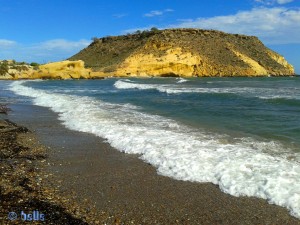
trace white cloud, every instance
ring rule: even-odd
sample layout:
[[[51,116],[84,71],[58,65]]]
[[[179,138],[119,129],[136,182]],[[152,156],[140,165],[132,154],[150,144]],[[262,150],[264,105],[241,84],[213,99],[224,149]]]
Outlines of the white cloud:
[[[17,44],[15,41],[3,39],[0,39],[0,49],[5,48],[9,48]]]
[[[270,5],[279,4],[281,5],[289,3],[295,1],[293,0],[255,0],[255,2],[261,3],[266,5]]]
[[[277,0],[277,3],[280,4],[284,4],[289,3],[295,1],[293,0]]]
[[[51,51],[55,50],[70,51],[83,48],[90,44],[91,41],[85,40],[74,41],[70,41],[63,39],[52,39],[54,40],[50,40],[36,44],[34,44],[32,48],[35,49],[46,50]]]
[[[63,60],[70,57],[78,52],[84,48],[92,42],[87,40],[71,41],[63,39],[55,39],[53,40],[49,40],[44,42],[36,43],[30,45],[26,45],[12,41],[6,40],[0,40],[0,50],[1,50],[1,46],[7,46],[5,50],[0,51],[0,60],[1,59],[14,59],[18,61],[25,61],[30,62],[34,61],[44,63],[51,61],[56,61]]]
[[[151,17],[163,15],[163,11],[153,10],[154,11],[150,11],[150,12],[143,15],[146,17]]]
[[[121,36],[123,34],[130,34],[135,32],[139,30],[140,31],[149,30],[153,27],[157,27],[155,26],[149,26],[145,27],[137,27],[124,30],[121,32]]]
[[[164,10],[166,12],[174,12],[174,10],[169,8]]]
[[[220,30],[231,33],[238,33],[258,36],[260,38],[265,42],[270,44],[300,43],[300,8],[293,9],[289,9],[282,7],[267,8],[263,7],[264,8],[255,8],[249,11],[241,11],[233,15],[219,16],[207,18],[199,18],[192,20],[190,19],[168,27],[184,27],[208,29],[213,29]]]
[[[175,10],[171,9],[167,9],[163,10],[153,10],[148,13],[144,14],[144,17],[151,17],[160,16],[164,14],[169,12],[173,12]]]
[[[112,16],[117,19],[119,19],[127,16],[129,14],[113,14]]]

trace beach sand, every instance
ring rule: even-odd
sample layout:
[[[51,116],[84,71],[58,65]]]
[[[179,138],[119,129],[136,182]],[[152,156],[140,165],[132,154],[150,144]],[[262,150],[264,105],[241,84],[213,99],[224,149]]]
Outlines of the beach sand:
[[[221,192],[217,186],[210,183],[197,183],[175,180],[157,174],[155,168],[139,159],[137,155],[130,155],[119,152],[113,148],[102,139],[90,134],[73,131],[67,129],[57,121],[57,115],[44,108],[39,107],[12,105],[13,111],[8,118],[34,131],[41,143],[49,147],[47,163],[44,169],[46,173],[54,175],[48,178],[49,185],[56,186],[60,195],[71,198],[81,206],[95,209],[96,214],[78,215],[79,217],[94,216],[99,218],[90,218],[94,222],[98,220],[102,224],[231,224],[279,224],[300,224],[300,220],[291,216],[285,208],[269,204],[263,199],[244,197],[234,197]]]
[[[8,120],[1,118],[0,121],[0,208],[0,224],[22,224],[29,222],[36,224],[44,223],[47,224],[89,224],[77,216],[75,212],[80,212],[86,215],[90,213],[93,216],[92,212],[82,211],[78,204],[70,198],[66,198],[57,192],[55,186],[51,186],[47,181],[51,175],[44,169],[47,162],[47,150],[44,146],[40,144],[35,135],[26,128],[18,125]]]

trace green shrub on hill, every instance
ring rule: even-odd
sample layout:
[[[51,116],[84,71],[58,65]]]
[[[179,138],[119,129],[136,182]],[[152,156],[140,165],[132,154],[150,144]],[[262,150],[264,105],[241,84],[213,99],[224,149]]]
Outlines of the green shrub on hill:
[[[7,73],[8,73],[9,68],[8,63],[8,62],[4,60],[5,61],[0,62],[0,75],[3,76]]]
[[[30,63],[30,66],[34,67],[39,66],[39,64],[35,62],[31,62],[33,63]]]

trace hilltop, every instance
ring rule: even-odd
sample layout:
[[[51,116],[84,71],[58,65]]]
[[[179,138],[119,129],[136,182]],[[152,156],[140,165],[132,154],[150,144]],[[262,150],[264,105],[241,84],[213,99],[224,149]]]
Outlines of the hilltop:
[[[111,36],[100,38],[94,38],[94,40],[89,46],[68,59],[71,60],[83,60],[86,67],[91,69],[106,76],[214,76],[261,76],[272,75],[277,76],[290,75],[294,75],[294,68],[282,56],[267,48],[257,37],[234,34],[230,34],[213,30],[187,29],[171,29],[161,30],[153,29],[150,31],[137,32],[133,34],[118,36]]]
[[[0,60],[0,79],[94,79],[106,77],[131,77],[166,76],[200,77],[207,76],[286,76],[295,75],[293,67],[282,56],[266,47],[257,37],[234,34],[230,34],[213,30],[187,29],[173,29],[161,30],[153,29],[150,31],[139,31],[133,34],[118,36],[111,36],[100,38],[94,38],[92,43],[87,47],[65,61],[50,63],[42,65],[35,63],[28,64],[23,62],[19,63],[12,60]]]

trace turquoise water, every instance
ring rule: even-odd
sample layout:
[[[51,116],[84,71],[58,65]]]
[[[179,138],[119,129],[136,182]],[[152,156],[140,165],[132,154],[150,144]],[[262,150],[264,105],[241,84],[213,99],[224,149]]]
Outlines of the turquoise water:
[[[271,203],[288,208],[293,216],[300,217],[300,81],[299,77],[271,78],[204,78],[198,79],[166,78],[132,79],[80,80],[56,81],[22,81],[2,83],[3,92],[2,99],[10,99],[21,104],[33,104],[46,107],[58,114],[58,120],[69,129],[90,133],[103,138],[119,151],[130,154],[138,154],[142,160],[153,165],[159,174],[177,179],[198,182],[211,182],[218,185],[223,192],[236,196],[253,196],[266,199]]]
[[[25,85],[27,86],[44,90],[49,90],[58,93],[66,93],[71,95],[88,96],[112,103],[129,103],[139,107],[139,111],[160,115],[180,122],[196,128],[204,128],[210,131],[225,133],[235,136],[256,136],[256,138],[264,138],[272,140],[278,140],[288,145],[292,145],[295,151],[300,151],[300,78],[219,78],[187,79],[187,82],[177,83],[181,81],[173,78],[165,78],[163,79],[129,79],[131,83],[145,85],[140,87],[139,86],[123,89],[119,89],[114,86],[117,80],[113,79],[101,80],[59,81],[30,82]],[[124,88],[129,81],[123,79]],[[122,83],[119,87],[123,88]]]

